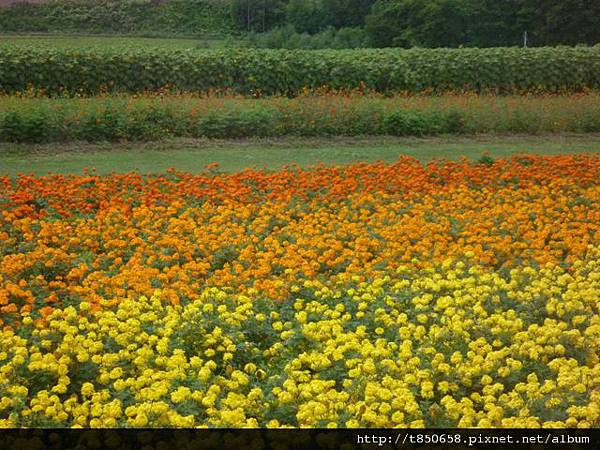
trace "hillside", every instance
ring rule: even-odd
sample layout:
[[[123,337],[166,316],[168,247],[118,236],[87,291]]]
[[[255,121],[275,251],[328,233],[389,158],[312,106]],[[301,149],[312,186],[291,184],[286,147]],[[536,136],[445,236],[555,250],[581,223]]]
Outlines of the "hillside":
[[[76,0],[68,2],[64,1],[33,0],[33,2],[14,4],[16,0],[0,0],[0,5],[5,5],[0,10],[0,33],[70,33],[117,34],[159,36],[200,36],[213,35],[220,36],[229,34],[235,29],[229,13],[229,2],[225,0],[171,0],[160,2],[149,0],[125,1],[94,1]]]

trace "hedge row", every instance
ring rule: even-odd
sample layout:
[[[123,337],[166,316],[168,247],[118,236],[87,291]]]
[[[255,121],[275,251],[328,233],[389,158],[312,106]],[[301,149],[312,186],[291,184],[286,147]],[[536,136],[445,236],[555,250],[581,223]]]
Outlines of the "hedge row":
[[[173,137],[243,138],[247,137],[361,135],[379,135],[416,136],[442,134],[479,133],[600,132],[600,95],[592,94],[588,96],[537,98],[528,99],[510,97],[472,98],[465,102],[459,97],[434,97],[410,99],[400,98],[347,98],[331,96],[290,99],[274,98],[254,100],[248,99],[190,98],[185,96],[145,98],[118,97],[75,99],[24,99],[10,98],[0,106],[0,142],[54,142],[80,140],[84,141],[155,140]]]
[[[113,50],[109,48],[65,49],[5,45],[0,47],[0,89],[6,93],[22,91],[30,87],[54,94],[63,92],[93,94],[103,91],[128,92],[154,91],[165,86],[181,91],[203,91],[229,89],[241,94],[294,95],[303,90],[326,86],[335,89],[365,88],[382,93],[461,91],[507,93],[540,92],[572,92],[600,88],[600,47],[457,49],[394,49],[320,50],[315,51],[295,50],[233,49],[208,50],[146,49]]]

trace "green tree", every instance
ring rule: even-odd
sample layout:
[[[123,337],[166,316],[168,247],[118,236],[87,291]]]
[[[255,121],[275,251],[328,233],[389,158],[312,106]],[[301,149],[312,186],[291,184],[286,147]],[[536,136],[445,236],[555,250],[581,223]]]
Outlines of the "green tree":
[[[235,23],[241,28],[247,31],[258,31],[263,32],[283,23],[285,18],[285,6],[286,2],[283,0],[231,0],[231,16]]]
[[[379,0],[372,6],[371,13],[365,18],[365,28],[370,44],[376,47],[409,46],[409,43],[402,38],[402,34],[408,29],[408,23],[410,12],[408,1]]]
[[[297,32],[317,33],[326,26],[322,6],[322,2],[319,0],[290,0],[285,9],[286,22],[294,27]]]
[[[412,31],[409,35],[415,44],[427,47],[457,47],[461,45],[468,45],[469,41],[468,28],[471,16],[470,0],[413,0],[413,13],[410,23]]]
[[[366,19],[366,31],[369,37],[371,44],[377,47],[399,46],[406,47],[418,46],[431,47],[453,47],[468,44],[468,22],[470,18],[470,11],[468,0],[379,0],[373,5],[371,13]]]
[[[530,21],[528,15],[522,11],[520,1],[476,0],[470,0],[469,4],[470,11],[468,39],[470,46],[482,47],[509,46],[522,45],[523,31],[531,31],[529,24]]]
[[[523,32],[528,31],[530,45],[538,46],[547,45],[569,45],[584,44],[593,45],[600,42],[600,1],[596,0],[378,0],[373,6],[366,20],[366,31],[372,45],[380,47],[393,46],[455,47],[460,45],[485,47],[522,45],[523,40]]]
[[[293,25],[296,30],[300,32],[316,33],[330,27],[337,29],[348,27],[356,27],[363,26],[365,22],[365,17],[370,13],[371,7],[376,0],[290,0],[286,8],[286,19],[287,23]]]
[[[562,44],[569,45],[584,44],[593,45],[600,42],[600,1],[596,0],[521,0],[521,16],[529,26],[535,45],[553,45]]]
[[[370,12],[375,0],[321,0],[322,8],[325,18],[326,26],[331,26],[337,29],[344,27],[350,27],[363,26],[365,22],[365,18]]]

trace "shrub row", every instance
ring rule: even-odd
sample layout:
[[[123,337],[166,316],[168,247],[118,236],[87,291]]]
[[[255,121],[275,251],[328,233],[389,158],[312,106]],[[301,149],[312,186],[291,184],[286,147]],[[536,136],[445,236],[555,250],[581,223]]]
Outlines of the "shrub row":
[[[465,98],[458,96],[401,98],[323,96],[291,99],[281,98],[254,99],[234,98],[197,98],[186,96],[134,98],[127,96],[75,99],[39,99],[5,98],[0,104],[0,142],[54,142],[75,140],[96,141],[139,140],[154,140],[172,137],[236,138],[282,136],[380,135],[415,136],[442,134],[570,132],[600,132],[600,93],[583,96],[537,98],[499,97]]]
[[[0,45],[0,89],[6,93],[14,93],[32,87],[54,94],[63,92],[93,94],[106,90],[113,92],[132,92],[153,91],[168,86],[179,91],[203,91],[229,89],[241,94],[294,95],[303,90],[326,86],[335,89],[363,88],[385,93],[430,91],[435,92],[459,91],[509,93],[536,92],[573,92],[600,87],[600,47],[458,49],[402,49],[308,50],[222,49],[217,50],[177,49],[114,49],[106,48],[76,49],[54,49],[41,47]]]

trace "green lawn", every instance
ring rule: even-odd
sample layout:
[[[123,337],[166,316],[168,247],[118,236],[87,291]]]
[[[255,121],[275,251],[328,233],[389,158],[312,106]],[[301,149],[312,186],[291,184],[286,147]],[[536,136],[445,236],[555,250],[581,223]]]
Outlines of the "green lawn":
[[[134,47],[164,47],[178,49],[195,48],[202,44],[203,47],[209,47],[222,46],[224,41],[220,40],[206,40],[186,38],[158,38],[107,36],[72,35],[0,35],[0,44],[13,44],[26,45],[45,46],[53,48],[69,48],[96,47],[100,46],[113,48]]]
[[[272,169],[295,163],[301,166],[310,166],[322,162],[328,164],[346,164],[359,161],[395,161],[400,155],[411,155],[425,162],[436,157],[456,159],[462,156],[477,160],[485,150],[494,158],[503,157],[520,152],[550,154],[594,152],[600,153],[600,135],[512,136],[484,136],[473,138],[442,137],[422,139],[376,138],[346,138],[226,141],[211,140],[191,141],[183,140],[142,144],[58,144],[39,146],[11,144],[1,144],[0,174],[14,175],[21,172],[38,174],[55,173],[81,173],[84,168],[95,168],[100,173],[136,171],[143,173],[163,171],[171,167],[190,172],[202,171],[207,164],[217,162],[224,171],[236,171],[251,167]]]

